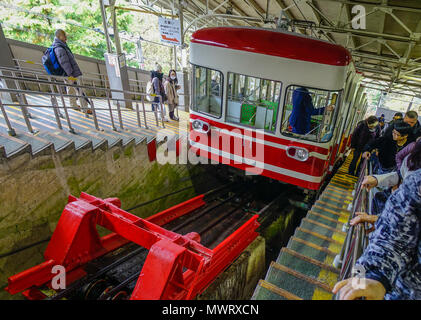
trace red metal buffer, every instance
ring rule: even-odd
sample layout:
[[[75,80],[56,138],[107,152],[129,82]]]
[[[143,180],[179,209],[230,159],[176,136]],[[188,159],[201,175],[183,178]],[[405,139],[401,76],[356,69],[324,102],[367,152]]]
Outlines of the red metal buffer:
[[[258,235],[256,231],[259,225],[256,214],[232,234],[212,250],[200,244],[200,235],[194,232],[185,235],[181,235],[163,228],[161,226],[204,205],[203,194],[146,219],[140,218],[121,209],[121,201],[117,198],[110,198],[103,200],[82,192],[80,198],[70,197],[44,254],[45,262],[9,278],[7,290],[11,295],[25,290],[24,295],[31,299],[39,298],[41,294],[35,288],[49,283],[54,275],[51,271],[53,266],[58,265],[65,267],[67,274],[67,284],[87,274],[82,269],[83,265],[90,261],[116,249],[128,243],[133,242],[149,250],[147,257],[130,299],[134,300],[149,299],[192,299],[206,288]],[[96,224],[114,232],[100,239],[96,229]]]

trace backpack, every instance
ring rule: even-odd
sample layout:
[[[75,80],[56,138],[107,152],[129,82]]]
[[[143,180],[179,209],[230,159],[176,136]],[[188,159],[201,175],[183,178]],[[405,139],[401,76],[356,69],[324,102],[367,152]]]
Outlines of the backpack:
[[[147,82],[146,91],[147,97],[146,95],[147,100],[152,102],[153,101],[155,97],[153,96],[151,96],[155,93],[154,91],[153,82],[152,84],[152,79]]]
[[[43,64],[46,71],[49,75],[61,76],[65,75],[65,71],[64,70],[60,65],[57,58],[55,53],[54,50],[56,47],[51,46],[51,47],[47,49],[42,57],[42,64]]]

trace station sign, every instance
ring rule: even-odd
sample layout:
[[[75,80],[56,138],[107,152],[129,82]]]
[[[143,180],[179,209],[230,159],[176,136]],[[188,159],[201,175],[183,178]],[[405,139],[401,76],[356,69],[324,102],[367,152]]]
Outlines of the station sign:
[[[161,39],[161,43],[164,43],[174,45],[181,45],[181,30],[180,23],[179,19],[167,19],[162,17],[158,17],[159,28]]]

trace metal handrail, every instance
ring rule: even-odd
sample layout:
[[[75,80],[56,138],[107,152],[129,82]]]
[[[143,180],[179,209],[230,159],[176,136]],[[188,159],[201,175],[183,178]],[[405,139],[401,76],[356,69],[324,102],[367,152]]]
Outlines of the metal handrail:
[[[353,202],[350,206],[351,214],[348,221],[344,226],[344,231],[346,231],[345,241],[342,247],[340,254],[335,257],[334,266],[341,269],[338,281],[343,280],[352,276],[353,269],[358,259],[361,255],[368,244],[368,237],[366,231],[367,227],[367,223],[351,226],[350,221],[356,216],[356,212],[364,212],[371,215],[372,192],[362,187],[362,184],[364,177],[371,174],[371,163],[365,158],[361,166],[361,172],[355,185]]]
[[[24,72],[30,72],[39,74],[43,76],[47,76],[44,71],[44,67],[42,63],[40,63],[28,60],[14,58],[13,60],[17,63],[17,67]],[[81,79],[92,81],[104,82],[108,81],[108,77],[106,74],[91,72],[83,72],[86,74],[95,76],[99,76],[99,80],[98,78],[93,78],[84,76],[84,75],[80,76]],[[38,69],[24,68],[19,64],[19,62],[23,62],[29,64],[40,66],[42,68]],[[136,79],[129,79],[129,81],[138,83],[145,84],[148,82]]]
[[[120,106],[120,102],[130,102],[136,105],[136,110],[126,109],[137,113],[138,127],[142,127],[140,119],[140,112],[138,102],[142,103],[142,109],[145,128],[148,128],[146,118],[146,112],[154,112],[157,126],[159,126],[158,111],[161,117],[162,128],[165,128],[163,112],[163,105],[162,96],[156,95],[159,99],[158,106],[154,111],[146,111],[145,106],[145,93],[121,90],[94,87],[98,90],[102,90],[106,92],[106,97],[88,96],[84,95],[82,89],[92,89],[94,88],[86,85],[68,84],[63,81],[68,77],[46,76],[49,80],[42,80],[30,78],[18,77],[13,73],[18,72],[22,72],[18,69],[0,67],[0,71],[5,71],[14,75],[11,76],[0,74],[0,79],[16,82],[17,89],[0,88],[0,92],[4,92],[14,94],[18,97],[19,104],[12,104],[4,103],[0,98],[0,110],[5,120],[8,130],[9,135],[14,136],[16,133],[11,123],[4,106],[12,105],[19,106],[28,130],[30,133],[34,133],[30,119],[31,117],[26,107],[35,107],[26,102],[26,94],[50,96],[51,102],[51,106],[47,106],[43,105],[38,107],[46,108],[51,107],[54,111],[56,120],[57,128],[62,129],[60,109],[63,108],[69,131],[75,134],[64,98],[76,98],[86,100],[90,107],[81,106],[82,110],[91,110],[94,123],[96,130],[102,131],[99,126],[96,114],[96,110],[109,110],[112,129],[117,131],[114,121],[113,110],[111,106],[111,101],[115,101],[117,105],[118,119],[120,124],[120,128],[124,129]],[[27,90],[21,90],[19,81],[24,81],[47,85],[50,87],[51,92],[46,92]],[[135,99],[117,98],[110,97],[113,92],[131,94],[136,96],[140,96],[140,100]],[[95,107],[93,99],[100,100],[106,100],[108,104],[108,109]],[[75,87],[77,94],[73,95],[63,93],[63,87]],[[61,100],[62,106],[58,106],[57,97]],[[59,82],[56,80],[63,80]]]

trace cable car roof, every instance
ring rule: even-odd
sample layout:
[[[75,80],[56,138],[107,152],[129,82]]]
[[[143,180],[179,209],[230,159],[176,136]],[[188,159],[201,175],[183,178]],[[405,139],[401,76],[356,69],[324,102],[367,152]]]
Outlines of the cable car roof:
[[[351,61],[351,55],[348,50],[341,46],[324,41],[287,32],[283,32],[273,29],[251,28],[223,27],[215,27],[211,28],[204,28],[193,33],[191,42],[207,45],[268,55],[335,66],[347,66]]]

